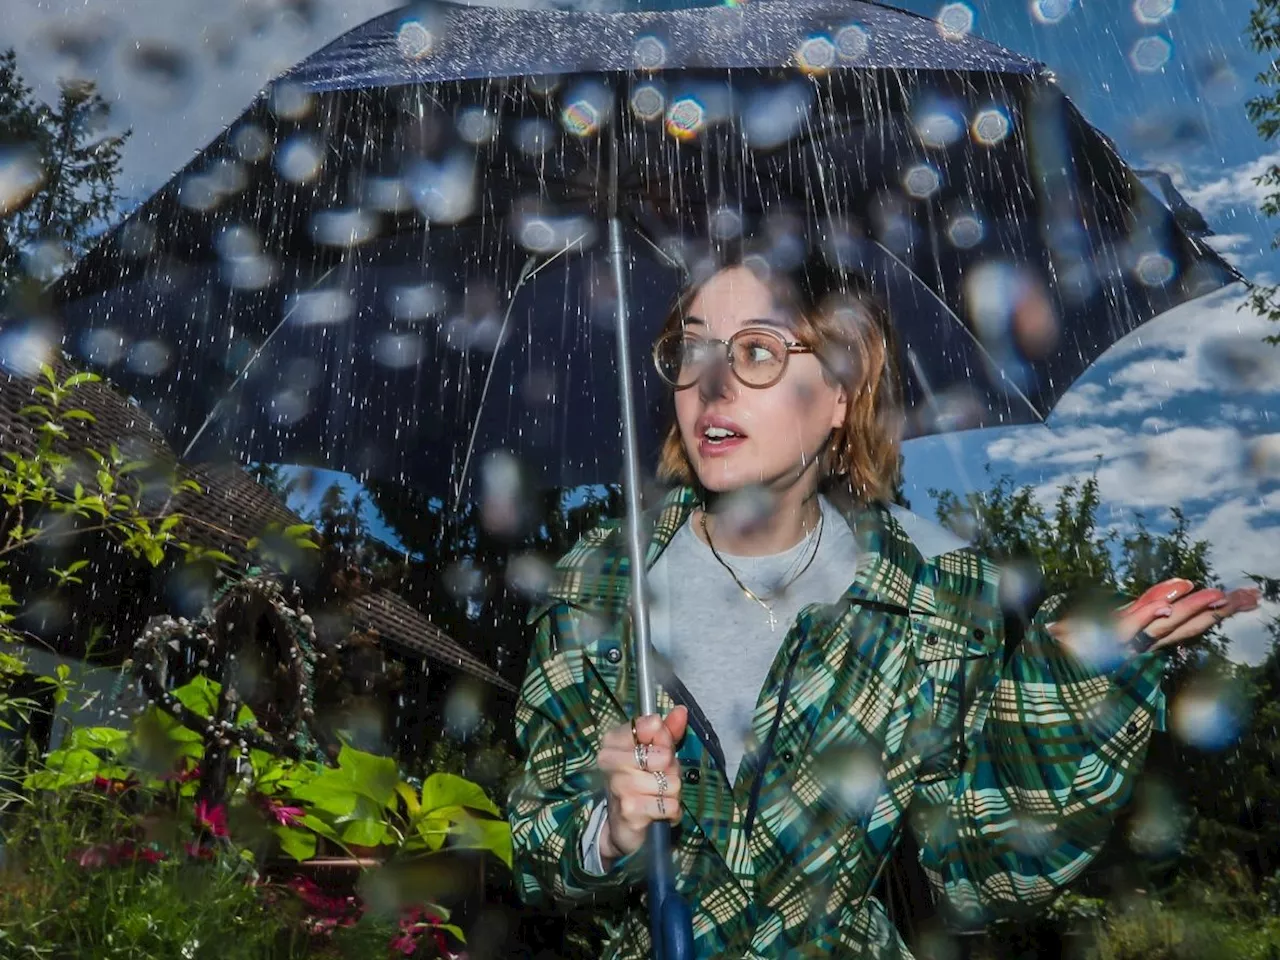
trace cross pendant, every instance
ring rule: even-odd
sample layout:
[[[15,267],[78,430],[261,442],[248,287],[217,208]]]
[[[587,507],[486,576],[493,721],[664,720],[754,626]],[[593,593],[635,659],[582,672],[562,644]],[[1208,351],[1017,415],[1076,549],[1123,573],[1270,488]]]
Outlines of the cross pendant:
[[[773,612],[770,608],[768,611],[769,621],[771,632],[776,632],[777,621]]]

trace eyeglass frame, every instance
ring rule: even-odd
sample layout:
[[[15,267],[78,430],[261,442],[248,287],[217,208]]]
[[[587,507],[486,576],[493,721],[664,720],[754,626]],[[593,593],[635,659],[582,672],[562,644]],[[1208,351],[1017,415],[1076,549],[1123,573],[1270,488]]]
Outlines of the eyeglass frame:
[[[693,338],[707,344],[721,344],[724,348],[724,361],[738,382],[751,389],[767,389],[777,384],[785,374],[791,354],[814,354],[816,349],[799,341],[787,340],[779,331],[767,326],[746,326],[736,332],[729,338],[698,337]],[[732,343],[737,338],[751,333],[772,336],[784,345],[783,361],[777,377],[765,384],[749,384],[736,369],[733,363]],[[675,391],[685,390],[697,385],[702,378],[702,373],[691,382],[682,386],[672,383],[664,374],[657,354],[663,342],[677,336],[683,338],[688,335],[682,331],[672,330],[656,339],[651,351],[655,367],[661,379]]]

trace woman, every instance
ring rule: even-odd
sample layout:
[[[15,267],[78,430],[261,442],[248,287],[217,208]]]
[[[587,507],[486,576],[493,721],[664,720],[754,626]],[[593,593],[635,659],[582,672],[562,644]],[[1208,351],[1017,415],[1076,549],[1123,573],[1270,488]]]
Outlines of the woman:
[[[635,677],[630,662],[626,549],[617,523],[592,531],[561,561],[550,600],[532,613],[537,638],[518,707],[517,736],[528,758],[510,805],[519,886],[526,900],[595,905],[607,934],[607,957],[650,957],[642,846],[651,821],[672,822],[679,887],[692,907],[698,957],[903,956],[907,950],[871,892],[905,825],[914,831],[931,884],[965,923],[1043,905],[1085,868],[1129,794],[1153,728],[1163,729],[1162,654],[1259,600],[1256,591],[1197,590],[1187,581],[1167,581],[1114,613],[1115,656],[1071,647],[1076,632],[1052,622],[1063,601],[1047,602],[1007,656],[997,566],[967,549],[927,560],[885,508],[898,462],[899,389],[888,322],[846,278],[815,259],[786,277],[761,259],[739,258],[692,285],[677,303],[654,350],[659,371],[674,389],[675,420],[663,451],[659,475],[678,484],[655,513],[648,557],[661,715],[635,717]]]

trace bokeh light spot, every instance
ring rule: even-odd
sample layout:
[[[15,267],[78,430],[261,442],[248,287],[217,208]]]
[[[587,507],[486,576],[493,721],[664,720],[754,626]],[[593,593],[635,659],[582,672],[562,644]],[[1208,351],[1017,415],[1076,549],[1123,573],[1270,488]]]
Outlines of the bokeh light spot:
[[[795,53],[795,60],[799,69],[806,74],[821,74],[835,65],[837,58],[837,49],[833,40],[825,34],[814,34],[803,40],[798,46]]]
[[[662,117],[666,108],[666,100],[661,88],[652,83],[642,83],[634,88],[629,101],[632,112],[638,119],[647,122],[656,121]]]
[[[1135,20],[1145,25],[1154,25],[1164,20],[1175,10],[1175,0],[1134,0],[1132,9]]]
[[[975,25],[976,15],[973,9],[969,4],[962,2],[944,4],[936,18],[939,32],[945,39],[957,41],[967,37],[972,31]]]
[[[659,70],[666,64],[668,55],[667,45],[658,37],[651,35],[643,35],[637,39],[633,47],[633,62],[637,70],[648,71]]]
[[[434,34],[424,23],[416,19],[411,19],[404,22],[397,33],[397,48],[401,55],[409,59],[420,59],[430,56],[434,49],[436,38]]]
[[[1071,11],[1074,5],[1074,0],[1031,0],[1031,12],[1034,19],[1039,23],[1049,25],[1060,23]]]
[[[975,114],[970,128],[972,137],[975,142],[984,146],[994,146],[1000,143],[1008,136],[1012,125],[1008,114],[1002,107],[992,106],[981,109]]]
[[[966,134],[966,123],[963,115],[955,104],[940,100],[929,100],[912,112],[912,126],[921,143],[928,148],[945,148],[955,143]]]
[[[932,165],[922,163],[910,167],[903,176],[903,187],[907,194],[917,199],[926,199],[936,194],[941,185],[941,175]]]
[[[303,133],[290,138],[283,143],[276,152],[276,167],[281,176],[288,181],[299,184],[312,180],[320,171],[323,161],[323,147],[313,138]]]
[[[864,27],[859,24],[849,24],[842,27],[836,32],[834,40],[838,55],[843,60],[856,63],[862,61],[868,56],[870,49],[870,36]]]
[[[1141,72],[1156,72],[1162,70],[1172,58],[1173,48],[1171,41],[1161,36],[1149,36],[1138,39],[1132,47],[1129,58],[1135,69]]]
[[[946,228],[947,236],[952,245],[960,249],[971,249],[981,243],[985,236],[985,226],[981,218],[972,213],[963,213],[955,216],[950,220]]]
[[[0,149],[0,216],[5,216],[21,209],[36,192],[44,182],[44,174],[38,153],[31,149],[6,147]]]
[[[705,128],[707,116],[706,108],[698,98],[688,94],[672,102],[666,116],[666,131],[675,139],[685,141],[695,139]]]

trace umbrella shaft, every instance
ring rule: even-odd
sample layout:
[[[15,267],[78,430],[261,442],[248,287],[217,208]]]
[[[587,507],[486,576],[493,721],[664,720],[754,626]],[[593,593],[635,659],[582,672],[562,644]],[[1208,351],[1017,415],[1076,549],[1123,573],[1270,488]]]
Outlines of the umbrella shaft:
[[[630,350],[630,329],[622,226],[619,217],[614,214],[609,220],[610,257],[616,293],[616,338],[623,434],[624,473],[623,484],[627,517],[627,539],[630,567],[633,626],[633,643],[640,714],[651,714],[657,711],[649,654],[649,627],[646,591],[644,587],[646,560],[641,521],[640,472]]]

